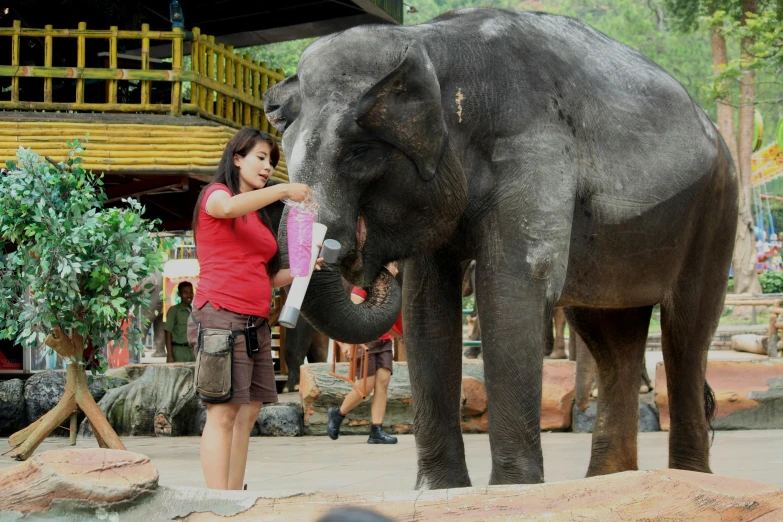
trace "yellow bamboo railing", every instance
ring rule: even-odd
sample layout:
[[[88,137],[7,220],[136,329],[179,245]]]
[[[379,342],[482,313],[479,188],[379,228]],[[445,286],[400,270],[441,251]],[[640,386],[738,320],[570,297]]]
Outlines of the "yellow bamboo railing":
[[[0,37],[11,37],[11,65],[0,65],[0,77],[11,77],[11,100],[0,101],[0,109],[13,110],[136,112],[169,113],[173,115],[192,114],[235,128],[253,126],[274,135],[280,136],[269,124],[263,111],[263,97],[266,90],[285,78],[282,69],[271,70],[262,62],[253,61],[250,54],[239,55],[234,53],[233,47],[215,43],[214,37],[201,34],[199,27],[188,33],[179,28],[168,31],[149,31],[149,24],[143,24],[140,31],[119,30],[115,25],[108,30],[87,30],[85,22],[80,22],[77,29],[54,29],[49,24],[43,29],[23,28],[18,20],[9,28],[0,28]],[[56,38],[73,38],[77,40],[77,67],[52,67],[53,50]],[[20,38],[43,38],[45,43],[44,65],[20,65]],[[141,52],[139,69],[118,68],[117,41],[121,40],[139,40]],[[88,39],[106,39],[109,43],[109,67],[86,67],[86,41]],[[151,40],[172,42],[171,70],[150,70],[149,48]],[[44,78],[44,100],[20,100],[19,81],[21,77]],[[52,79],[76,79],[75,102],[53,102],[52,97]],[[84,102],[84,80],[104,80],[108,82],[106,103]],[[140,103],[117,103],[118,80],[140,81]],[[151,103],[151,85],[152,81],[172,83],[170,103]],[[191,41],[191,69],[184,69],[184,40]],[[183,99],[182,82],[191,82],[190,101]]]

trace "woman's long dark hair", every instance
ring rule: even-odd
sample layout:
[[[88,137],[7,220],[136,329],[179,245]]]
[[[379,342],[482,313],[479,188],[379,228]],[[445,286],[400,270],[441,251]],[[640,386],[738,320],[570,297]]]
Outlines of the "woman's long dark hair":
[[[207,188],[216,183],[221,183],[227,186],[233,195],[240,194],[240,176],[238,168],[234,165],[234,155],[244,157],[252,151],[259,142],[266,142],[270,147],[270,162],[273,168],[278,164],[280,152],[277,142],[271,135],[252,128],[243,128],[237,132],[227,145],[223,153],[215,175],[211,182],[202,190],[198,198],[194,211],[192,226],[195,236],[197,228],[199,215],[203,198]],[[279,249],[267,264],[267,270],[270,277],[275,275],[280,269]],[[271,233],[276,237],[271,221],[266,211],[263,207],[256,212],[264,225],[268,227]]]

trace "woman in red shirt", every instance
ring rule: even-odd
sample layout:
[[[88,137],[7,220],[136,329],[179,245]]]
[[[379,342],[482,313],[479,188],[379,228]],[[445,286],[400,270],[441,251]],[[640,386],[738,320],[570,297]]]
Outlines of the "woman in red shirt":
[[[312,196],[311,188],[303,184],[281,184],[264,188],[279,159],[279,148],[273,137],[255,129],[243,128],[226,145],[214,180],[201,192],[194,213],[193,226],[200,269],[199,284],[188,329],[189,342],[195,347],[198,340],[198,323],[205,328],[240,330],[251,324],[257,326],[258,352],[248,356],[245,336],[235,336],[232,371],[232,398],[223,403],[206,403],[207,418],[201,441],[201,461],[207,487],[213,489],[242,489],[250,435],[263,403],[278,402],[271,351],[271,334],[266,321],[269,315],[273,287],[287,286],[293,280],[288,269],[281,270],[276,239],[264,207],[283,198],[300,201]],[[315,269],[320,269],[320,258]]]

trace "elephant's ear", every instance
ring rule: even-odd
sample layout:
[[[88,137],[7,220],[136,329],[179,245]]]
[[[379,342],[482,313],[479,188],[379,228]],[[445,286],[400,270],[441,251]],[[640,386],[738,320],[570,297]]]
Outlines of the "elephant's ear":
[[[270,124],[278,130],[282,132],[290,126],[299,114],[301,107],[301,99],[298,75],[295,74],[269,89],[264,94],[264,111]]]
[[[433,176],[441,157],[445,139],[445,130],[442,117],[440,87],[433,65],[421,45],[411,44],[407,49],[401,62],[398,66],[363,94],[358,103],[354,118],[359,126],[398,148],[414,161],[422,178],[429,181]]]

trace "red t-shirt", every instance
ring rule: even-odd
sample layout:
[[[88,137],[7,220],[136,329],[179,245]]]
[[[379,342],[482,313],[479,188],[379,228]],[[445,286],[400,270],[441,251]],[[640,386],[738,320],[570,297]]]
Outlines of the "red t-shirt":
[[[226,308],[232,312],[269,318],[272,295],[271,284],[266,265],[277,252],[277,242],[273,233],[261,220],[256,212],[233,219],[218,219],[206,213],[206,204],[210,195],[219,189],[232,194],[226,185],[217,183],[208,187],[201,201],[197,229],[195,233],[197,255],[200,267],[198,290],[193,303],[199,310],[208,302],[216,309]]]
[[[402,314],[400,313],[392,328],[398,335],[402,336],[403,327],[402,324]],[[352,290],[352,294],[360,297],[365,300],[368,294],[362,289],[358,287],[354,287]],[[394,337],[388,332],[382,336],[377,340],[390,340]]]

